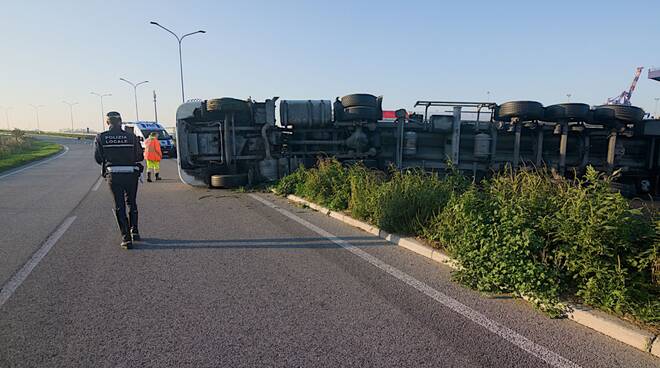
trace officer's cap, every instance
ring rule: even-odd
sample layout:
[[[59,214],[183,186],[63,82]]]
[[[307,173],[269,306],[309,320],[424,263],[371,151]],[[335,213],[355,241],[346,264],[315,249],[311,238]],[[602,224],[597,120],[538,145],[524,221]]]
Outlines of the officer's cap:
[[[121,124],[122,121],[121,116],[118,112],[113,111],[106,113],[106,119],[105,119],[107,124],[116,125]]]

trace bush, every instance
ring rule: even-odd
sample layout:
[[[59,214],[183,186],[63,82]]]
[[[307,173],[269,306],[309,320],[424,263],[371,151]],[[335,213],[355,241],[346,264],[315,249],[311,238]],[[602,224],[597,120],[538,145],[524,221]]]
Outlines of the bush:
[[[549,176],[525,172],[515,174],[509,171],[482,183],[482,191],[475,186],[459,197],[455,197],[442,213],[433,220],[426,233],[429,237],[442,243],[463,268],[455,274],[460,281],[479,290],[490,292],[513,292],[525,295],[533,294],[545,302],[554,304],[560,291],[556,282],[557,274],[549,249],[551,245],[547,236],[550,216],[557,206],[554,200],[557,186]]]
[[[25,132],[18,129],[14,129],[14,130],[10,132],[9,131],[10,135],[0,135],[0,158],[8,157],[8,156],[28,151],[32,149],[35,144],[35,140],[30,138],[26,137]]]
[[[350,196],[348,209],[353,216],[359,219],[369,221],[373,221],[374,214],[377,212],[380,205],[377,200],[377,194],[380,187],[386,178],[382,173],[367,168],[360,164],[351,167],[349,171],[350,189]]]
[[[305,197],[315,202],[334,210],[344,210],[348,208],[348,202],[350,195],[350,183],[348,179],[348,170],[340,162],[335,159],[322,159],[317,162],[317,167],[309,170],[304,182],[300,188],[300,194]]]
[[[402,172],[392,170],[391,178],[380,185],[373,195],[372,203],[378,204],[373,209],[371,217],[375,224],[387,231],[409,234],[421,234],[430,219],[442,210],[446,204],[456,191],[464,190],[452,180],[440,178],[437,174],[427,174],[420,170],[409,170]]]
[[[297,190],[298,186],[302,185],[306,179],[307,170],[301,165],[292,173],[280,179],[276,186],[275,185],[275,190],[278,194],[283,195],[297,194],[299,192]]]
[[[425,232],[426,236],[443,244],[462,267],[456,274],[458,280],[479,290],[491,292],[510,292],[535,297],[553,313],[560,312],[552,307],[563,294],[577,295],[584,303],[620,314],[630,314],[640,320],[652,323],[659,321],[660,301],[657,286],[653,286],[653,266],[657,261],[657,244],[652,242],[653,227],[649,217],[640,210],[633,210],[622,196],[610,189],[611,179],[598,175],[593,169],[589,169],[584,181],[571,182],[553,177],[544,171],[510,173],[500,174],[450,201],[443,212],[434,218]]]
[[[292,175],[282,178],[276,187],[278,193],[283,195],[294,194],[308,199],[334,210],[344,210],[348,208],[348,203],[350,195],[350,191],[349,170],[341,165],[336,159],[319,159],[316,168],[306,169],[301,165]]]
[[[647,209],[633,209],[625,198],[611,189],[612,177],[606,177],[589,168],[583,180],[572,181],[556,177],[544,170],[505,171],[474,185],[456,170],[443,177],[418,170],[391,171],[389,176],[360,165],[345,168],[337,160],[320,160],[317,168],[309,169],[300,168],[279,182],[277,189],[281,194],[293,193],[336,210],[348,209],[353,217],[371,222],[387,231],[424,236],[442,246],[458,261],[460,268],[454,275],[460,282],[482,291],[525,295],[552,315],[562,314],[557,303],[562,296],[576,296],[583,303],[657,326],[660,322],[660,256],[660,214]]]
[[[566,187],[559,195],[561,205],[555,213],[551,236],[558,246],[556,258],[558,264],[567,275],[566,282],[585,303],[620,314],[631,314],[642,320],[660,322],[660,294],[657,287],[653,285],[653,264],[657,262],[657,243],[653,240],[654,226],[650,214],[640,209],[632,209],[628,201],[619,194],[611,190],[611,179],[598,174],[593,168],[589,168],[583,180]],[[656,306],[649,310],[644,306]]]

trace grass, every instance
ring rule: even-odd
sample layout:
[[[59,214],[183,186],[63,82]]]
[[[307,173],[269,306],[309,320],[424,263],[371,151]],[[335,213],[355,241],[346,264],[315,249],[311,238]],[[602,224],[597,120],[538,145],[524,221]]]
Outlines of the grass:
[[[95,138],[95,134],[70,133],[60,132],[47,132],[43,131],[39,132],[35,131],[27,131],[24,133],[31,135],[37,135],[54,136],[70,138],[78,138],[92,140]],[[10,134],[12,131],[7,130],[0,130],[0,133],[5,133]]]
[[[44,158],[55,154],[61,151],[62,147],[58,144],[36,140],[28,138],[24,138],[24,143],[19,147],[13,148],[11,152],[0,152],[0,173],[30,162]],[[2,142],[0,145],[6,146],[6,143]]]

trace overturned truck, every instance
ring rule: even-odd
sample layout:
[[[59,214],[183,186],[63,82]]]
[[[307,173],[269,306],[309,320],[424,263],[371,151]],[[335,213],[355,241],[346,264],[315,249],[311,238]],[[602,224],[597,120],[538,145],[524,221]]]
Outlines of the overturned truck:
[[[383,119],[382,98],[367,94],[353,94],[334,100],[283,100],[279,102],[279,122],[275,120],[276,98],[260,102],[227,98],[185,103],[177,111],[177,128],[180,177],[187,184],[216,187],[231,187],[278,179],[300,165],[312,166],[319,157],[334,157],[344,162],[362,162],[368,166],[384,169],[389,167],[443,170],[451,160],[453,166],[478,179],[507,166],[547,166],[560,174],[579,175],[590,165],[604,172],[621,171],[620,185],[622,190],[631,194],[645,193],[660,195],[660,149],[656,143],[660,133],[660,120],[643,120],[644,110],[633,106],[617,105],[592,106],[576,103],[559,104],[546,107],[535,101],[516,101],[499,104],[490,102],[418,101],[414,106],[423,110],[423,115],[400,110]],[[442,110],[433,115],[431,109]]]

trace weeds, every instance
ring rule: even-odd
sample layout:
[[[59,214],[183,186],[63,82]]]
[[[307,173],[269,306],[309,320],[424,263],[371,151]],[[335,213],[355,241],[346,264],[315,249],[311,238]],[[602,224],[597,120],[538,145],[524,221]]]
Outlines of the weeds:
[[[24,132],[16,129],[9,135],[0,135],[0,171],[4,171],[41,158],[51,155],[60,151],[61,146],[57,144],[36,140],[25,136]]]
[[[453,168],[445,177],[416,170],[378,172],[359,165],[344,168],[337,160],[321,160],[316,168],[308,169],[300,168],[279,182],[277,189],[280,194],[295,194],[336,210],[348,210],[354,217],[371,222],[387,231],[423,236],[444,247],[459,262],[460,268],[454,275],[462,283],[482,291],[524,295],[551,315],[559,315],[563,312],[557,308],[560,297],[571,296],[586,304],[656,326],[660,325],[660,261],[657,253],[660,248],[660,216],[648,210],[631,208],[627,200],[611,189],[612,177],[605,177],[590,167],[583,179],[573,181],[555,177],[545,170],[507,170],[477,184],[473,184]]]

